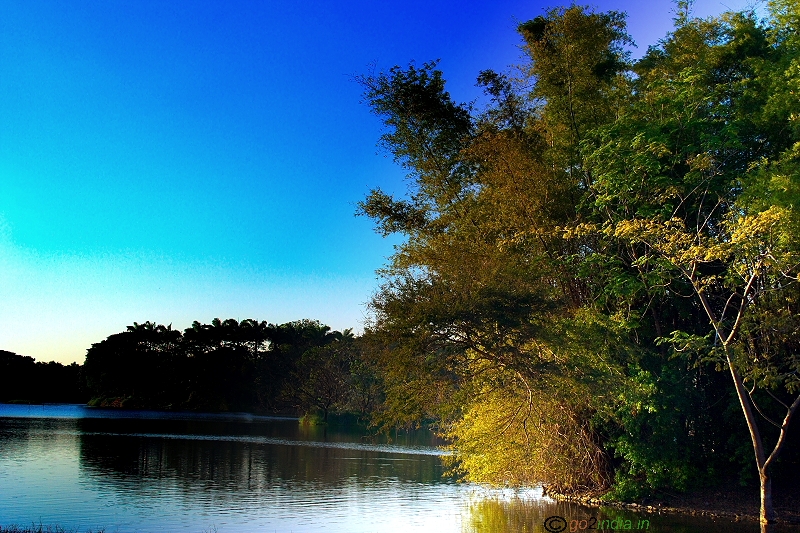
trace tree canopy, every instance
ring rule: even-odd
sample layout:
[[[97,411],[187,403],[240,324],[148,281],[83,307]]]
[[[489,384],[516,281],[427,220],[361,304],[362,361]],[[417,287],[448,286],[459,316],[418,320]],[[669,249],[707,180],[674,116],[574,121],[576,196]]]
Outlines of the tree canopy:
[[[217,319],[206,325],[197,321],[183,332],[151,322],[138,323],[93,345],[87,352],[83,373],[94,404],[104,406],[219,411],[235,410],[269,412],[302,413],[322,410],[325,418],[330,410],[353,411],[365,417],[375,398],[365,402],[362,389],[363,369],[358,368],[358,344],[349,331],[337,332],[315,320],[300,320],[283,324],[253,320]]]
[[[490,102],[482,109],[452,100],[436,61],[361,77],[366,102],[386,127],[380,142],[408,172],[410,195],[397,199],[375,188],[359,206],[359,213],[374,218],[378,233],[406,236],[384,271],[384,284],[372,302],[374,318],[369,330],[375,361],[384,376],[386,397],[379,417],[386,425],[431,420],[453,443],[453,467],[471,479],[504,483],[544,483],[558,492],[610,492],[614,497],[629,497],[660,489],[685,489],[729,476],[731,459],[755,453],[763,498],[762,521],[772,521],[768,484],[789,438],[789,422],[800,401],[800,361],[797,349],[798,254],[799,106],[798,7],[787,0],[770,3],[770,20],[759,21],[753,13],[728,13],[716,18],[694,19],[687,10],[676,18],[674,30],[637,61],[629,59],[624,14],[599,13],[577,6],[555,9],[519,26],[528,60],[514,76],[484,70],[477,78]],[[797,449],[782,459],[797,465]]]

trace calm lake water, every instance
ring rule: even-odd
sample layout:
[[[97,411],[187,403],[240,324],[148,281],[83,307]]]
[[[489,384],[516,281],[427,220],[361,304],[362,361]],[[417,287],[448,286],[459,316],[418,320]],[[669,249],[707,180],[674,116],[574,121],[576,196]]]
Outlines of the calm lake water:
[[[391,444],[373,440],[357,430],[337,427],[301,427],[297,420],[236,414],[222,415],[105,410],[72,405],[22,406],[0,404],[0,525],[55,526],[81,531],[103,529],[107,532],[331,532],[335,533],[428,531],[489,533],[512,532],[546,532],[544,521],[554,515],[565,517],[566,531],[590,526],[594,520],[628,519],[633,530],[649,521],[647,530],[691,533],[712,531],[757,532],[757,524],[656,514],[639,514],[556,503],[541,496],[541,491],[501,491],[460,483],[445,477],[436,441],[427,431],[397,436]],[[779,530],[798,532],[800,527]]]

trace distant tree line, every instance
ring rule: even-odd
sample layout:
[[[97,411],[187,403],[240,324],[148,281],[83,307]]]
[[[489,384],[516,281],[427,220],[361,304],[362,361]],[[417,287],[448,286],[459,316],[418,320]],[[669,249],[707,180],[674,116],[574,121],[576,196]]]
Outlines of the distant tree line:
[[[112,335],[88,348],[84,364],[37,363],[30,358],[0,350],[0,370],[4,383],[0,391],[0,401],[27,403],[57,402],[82,403],[103,407],[215,411],[242,411],[304,415],[315,414],[324,422],[332,412],[354,414],[367,419],[381,399],[379,383],[372,365],[367,364],[363,356],[363,340],[355,337],[350,330],[335,331],[315,320],[300,320],[279,325],[255,320],[215,319],[209,324],[195,322],[183,332],[154,322],[135,323],[122,332]]]
[[[338,332],[314,320],[302,320],[278,325],[256,320],[215,319],[209,324],[195,322],[183,332],[151,322],[135,323],[123,332],[112,335],[88,349],[82,373],[93,405],[105,406],[218,411],[245,411],[307,413],[318,411],[325,420],[330,411],[355,411],[365,415],[371,411],[378,397],[370,375],[358,364],[360,345],[349,330]]]
[[[74,403],[85,403],[88,398],[88,392],[84,384],[80,365],[76,363],[65,365],[55,362],[37,362],[31,357],[19,355],[10,351],[0,350],[0,402],[31,403],[53,403],[57,402]]]

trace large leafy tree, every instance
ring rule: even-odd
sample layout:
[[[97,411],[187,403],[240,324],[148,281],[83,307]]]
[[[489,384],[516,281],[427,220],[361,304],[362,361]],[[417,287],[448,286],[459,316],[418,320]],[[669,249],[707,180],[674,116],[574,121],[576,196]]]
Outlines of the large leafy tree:
[[[721,464],[730,428],[716,420],[710,405],[727,399],[722,375],[708,371],[707,358],[728,368],[749,427],[762,484],[764,521],[771,520],[768,472],[786,440],[786,430],[797,403],[796,306],[797,52],[797,6],[783,0],[773,4],[773,24],[766,28],[744,13],[703,21],[680,15],[675,30],[634,65],[628,63],[623,17],[616,13],[596,14],[579,7],[557,9],[519,26],[529,58],[519,84],[489,70],[478,77],[492,103],[484,110],[453,102],[434,63],[361,78],[367,101],[388,128],[381,142],[408,171],[412,194],[401,200],[374,190],[360,206],[383,234],[399,233],[407,237],[384,271],[387,280],[373,302],[375,356],[384,373],[386,395],[382,420],[407,423],[431,417],[454,442],[456,467],[473,479],[515,482],[545,481],[561,491],[608,488],[610,470],[615,470],[617,495],[630,495],[643,488],[686,487]],[[777,424],[776,445],[766,456],[751,406]],[[777,421],[774,414],[782,404],[786,411]]]
[[[582,165],[578,141],[592,128],[611,118],[607,102],[612,81],[626,61],[620,46],[626,41],[620,14],[596,15],[576,7],[553,12],[521,26],[532,60],[529,75],[541,81],[534,93],[518,94],[507,77],[487,70],[478,79],[494,103],[482,113],[452,100],[434,63],[362,78],[366,99],[388,128],[381,141],[408,171],[413,193],[400,201],[376,190],[360,205],[361,212],[374,218],[381,233],[399,232],[407,237],[385,271],[387,281],[373,302],[375,335],[383,338],[382,359],[387,397],[382,414],[385,420],[408,423],[432,417],[454,442],[456,467],[474,479],[513,482],[545,481],[562,490],[594,490],[608,486],[608,461],[594,423],[598,411],[612,402],[610,381],[624,378],[619,363],[625,349],[604,347],[602,340],[614,326],[582,308],[588,297],[585,283],[562,258],[579,252],[574,243],[561,239],[559,227],[575,223],[588,176]],[[527,452],[508,454],[522,441]],[[571,333],[579,328],[587,335],[579,339]],[[543,469],[542,456],[553,457]]]
[[[631,244],[639,250],[638,266],[658,273],[672,290],[694,294],[696,307],[710,328],[684,327],[662,332],[675,350],[700,353],[728,369],[750,436],[761,486],[761,522],[774,521],[771,494],[771,470],[786,442],[790,420],[800,404],[800,355],[797,350],[799,254],[798,247],[796,138],[790,116],[797,111],[797,102],[786,101],[784,81],[792,77],[787,68],[798,56],[786,43],[787,28],[764,29],[750,15],[730,14],[716,20],[682,20],[674,32],[638,64],[636,81],[628,97],[624,115],[609,126],[595,130],[590,160],[595,176],[596,204],[604,216],[597,224],[605,234]],[[772,424],[778,431],[769,445],[761,425]],[[791,8],[786,3],[778,14],[788,21]]]

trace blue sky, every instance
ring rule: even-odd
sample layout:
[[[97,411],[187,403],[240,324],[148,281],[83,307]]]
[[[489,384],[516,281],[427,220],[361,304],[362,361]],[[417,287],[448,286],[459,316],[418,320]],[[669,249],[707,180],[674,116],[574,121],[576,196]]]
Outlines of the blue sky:
[[[184,329],[194,320],[255,318],[277,323],[304,318],[318,319],[336,329],[362,327],[369,298],[379,285],[374,271],[385,263],[395,242],[375,235],[370,220],[354,217],[355,205],[373,187],[403,194],[403,172],[375,147],[382,126],[363,104],[354,75],[438,58],[453,97],[464,102],[480,97],[473,81],[481,69],[504,71],[521,60],[516,25],[540,14],[554,2],[503,0],[488,1],[216,2],[155,0],[73,1],[4,0],[0,5],[0,348],[47,361],[82,362],[88,347],[134,322],[150,320]],[[673,5],[669,0],[595,2],[596,9],[628,11],[629,30],[642,53],[670,29]],[[747,6],[742,0],[697,0],[694,14],[704,16]]]

